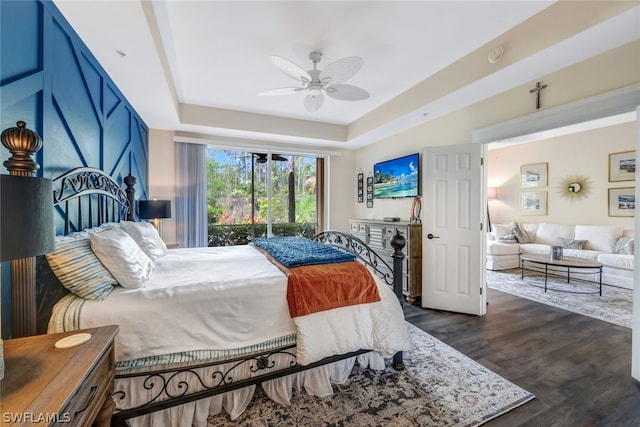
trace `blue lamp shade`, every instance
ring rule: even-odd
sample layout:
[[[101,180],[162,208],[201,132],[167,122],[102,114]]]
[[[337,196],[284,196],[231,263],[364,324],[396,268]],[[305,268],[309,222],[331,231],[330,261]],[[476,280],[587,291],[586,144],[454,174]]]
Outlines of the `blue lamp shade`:
[[[139,217],[142,219],[154,219],[171,218],[171,200],[139,200],[138,203]]]
[[[27,176],[0,175],[0,261],[5,261],[36,256],[53,251],[55,246],[54,239],[55,234],[53,208],[53,196],[52,181],[44,178]]]

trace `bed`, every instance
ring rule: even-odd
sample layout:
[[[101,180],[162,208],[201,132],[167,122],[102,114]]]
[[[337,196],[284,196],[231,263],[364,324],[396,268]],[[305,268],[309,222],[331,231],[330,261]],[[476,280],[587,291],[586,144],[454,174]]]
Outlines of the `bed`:
[[[80,168],[66,173],[54,180],[54,203],[64,218],[64,236],[57,236],[56,253],[38,259],[37,319],[39,331],[55,332],[118,324],[121,330],[116,338],[116,378],[113,399],[117,403],[112,425],[206,425],[208,416],[225,411],[234,420],[250,403],[257,384],[275,401],[288,404],[294,390],[304,389],[312,395],[325,396],[332,393],[332,383],[344,383],[355,363],[372,369],[403,368],[402,352],[410,349],[411,343],[402,312],[401,274],[403,238],[398,235],[391,240],[395,250],[393,270],[362,241],[353,236],[336,231],[326,231],[316,236],[316,244],[307,240],[295,243],[323,250],[330,248],[355,259],[353,267],[366,269],[379,275],[366,273],[369,288],[378,298],[329,306],[319,311],[292,308],[291,276],[314,279],[320,270],[332,271],[336,268],[351,268],[349,259],[319,265],[287,266],[268,246],[278,239],[265,239],[246,246],[215,248],[190,248],[166,250],[144,223],[133,223],[135,177],[125,177],[126,190],[98,169]],[[67,245],[75,251],[78,240],[91,245],[91,251],[118,281],[105,293],[87,296],[87,288],[74,287],[83,280],[71,280],[60,273],[59,249]],[[103,254],[131,238],[137,244],[135,250]],[[138,253],[148,249],[149,239],[153,243],[144,263],[137,261]],[[358,269],[354,277],[364,277]]]

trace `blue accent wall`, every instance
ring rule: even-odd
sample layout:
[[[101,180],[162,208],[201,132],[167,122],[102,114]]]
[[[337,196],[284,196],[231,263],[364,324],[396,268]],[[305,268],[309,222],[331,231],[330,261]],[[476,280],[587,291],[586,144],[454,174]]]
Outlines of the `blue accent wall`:
[[[124,177],[130,174],[137,178],[136,198],[146,198],[148,185],[148,128],[54,4],[50,1],[23,0],[19,1],[0,1],[0,130],[16,126],[17,121],[22,120],[43,138],[43,148],[35,157],[41,168],[37,175],[52,179],[70,169],[77,167],[96,167],[108,172],[122,185]],[[8,281],[2,279],[2,336],[8,336],[10,299]],[[4,162],[9,156],[8,149],[0,147],[0,160]],[[57,233],[62,233],[62,218],[56,218]]]

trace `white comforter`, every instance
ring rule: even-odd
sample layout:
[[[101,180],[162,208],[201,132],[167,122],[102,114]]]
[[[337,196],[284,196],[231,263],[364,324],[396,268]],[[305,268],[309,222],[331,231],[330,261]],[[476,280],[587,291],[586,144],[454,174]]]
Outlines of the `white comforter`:
[[[112,324],[121,326],[115,344],[116,362],[187,351],[204,350],[225,350],[253,345],[271,339],[297,333],[297,363],[308,364],[328,356],[366,348],[378,351],[387,357],[397,351],[410,349],[411,343],[402,311],[396,297],[389,287],[378,281],[382,301],[375,303],[336,309],[292,319],[289,315],[286,297],[287,281],[285,275],[260,252],[250,245],[218,248],[174,249],[157,261],[152,276],[144,288],[136,289],[117,288],[103,301],[83,301],[79,314],[78,327],[83,328]],[[49,331],[53,333],[57,326],[51,322]]]

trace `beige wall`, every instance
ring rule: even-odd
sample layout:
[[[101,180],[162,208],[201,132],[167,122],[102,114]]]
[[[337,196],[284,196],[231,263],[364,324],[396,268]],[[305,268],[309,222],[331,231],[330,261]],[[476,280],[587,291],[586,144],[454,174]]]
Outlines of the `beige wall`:
[[[174,132],[151,129],[149,133],[149,195],[150,199],[156,198],[160,200],[170,200],[172,207],[172,218],[163,220],[162,226],[163,234],[163,240],[169,245],[177,243],[176,233],[175,210],[175,185],[176,181],[175,160],[175,144],[173,141]]]
[[[471,131],[529,114],[535,113],[535,99],[528,90],[535,85],[535,81],[498,94],[490,98],[431,121],[358,150],[355,154],[352,180],[355,182],[355,171],[361,168],[367,173],[375,162],[421,150],[427,146],[471,143]],[[549,85],[543,97],[543,109],[566,104],[574,101],[635,84],[640,82],[640,54],[640,42],[634,42],[548,75],[539,77],[539,80]],[[356,216],[364,218],[380,218],[384,216],[399,216],[406,219],[409,215],[411,200],[399,200],[374,201],[374,209],[369,209],[354,202]]]
[[[619,225],[629,229],[633,228],[634,217],[609,217],[608,206],[608,188],[635,187],[635,181],[608,182],[608,165],[610,153],[635,150],[636,123],[632,122],[529,143],[520,144],[488,151],[488,186],[498,188],[498,200],[488,202],[492,223],[506,223],[512,220],[528,223],[590,224]],[[547,163],[547,186],[534,190],[547,192],[547,216],[521,216],[519,210],[520,172],[522,164]],[[574,178],[584,183],[584,190],[572,198],[567,196],[566,183]]]

